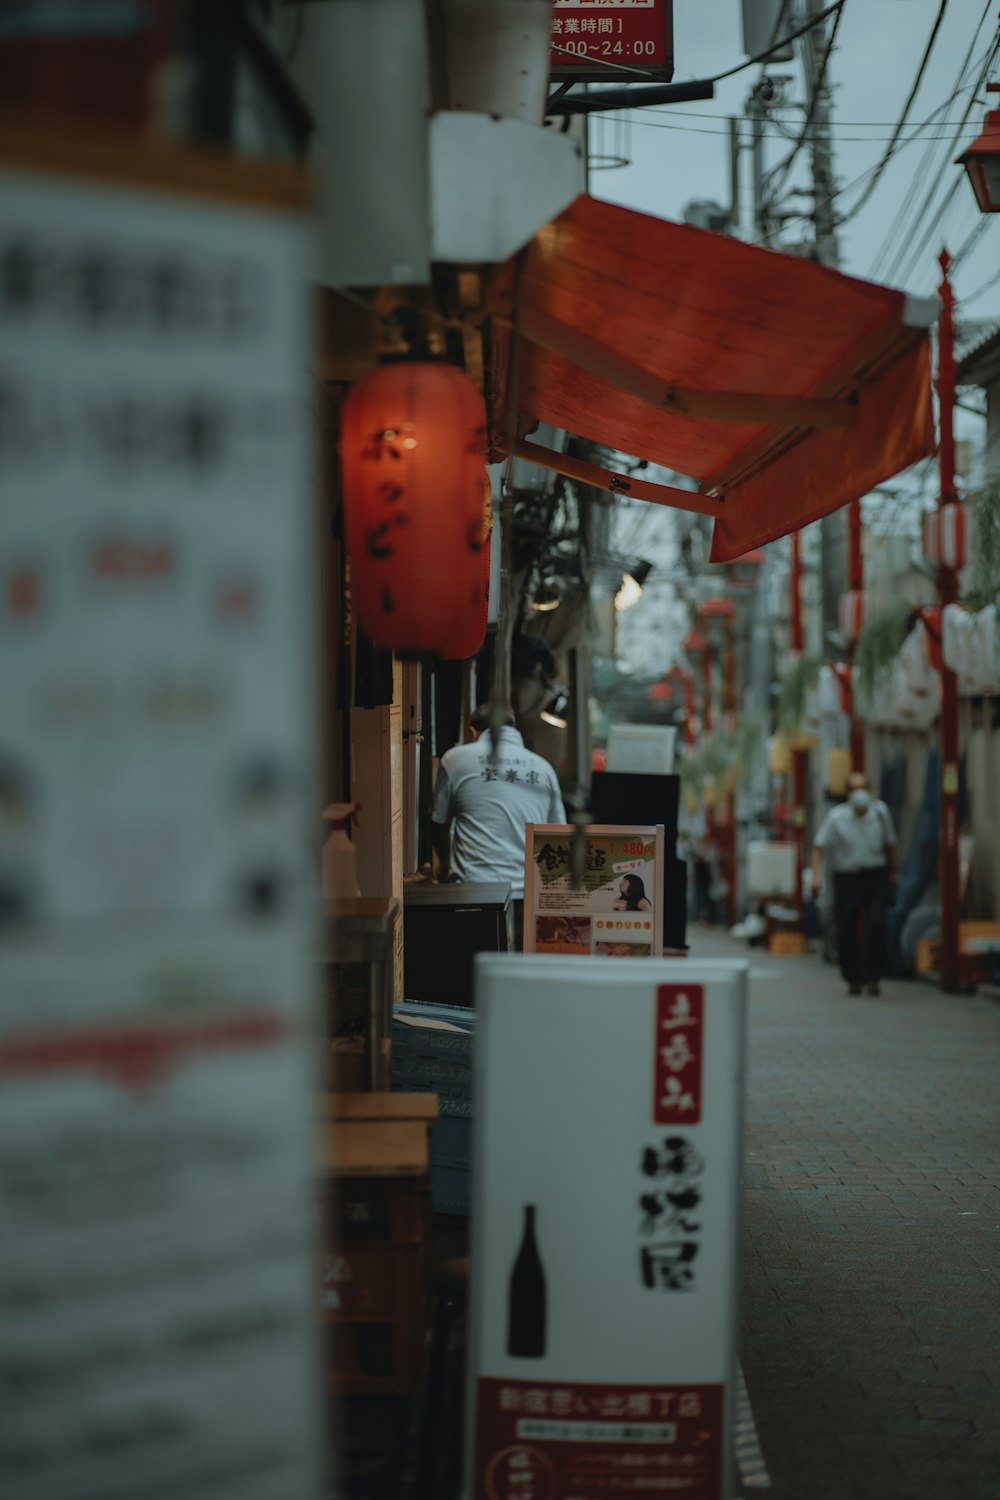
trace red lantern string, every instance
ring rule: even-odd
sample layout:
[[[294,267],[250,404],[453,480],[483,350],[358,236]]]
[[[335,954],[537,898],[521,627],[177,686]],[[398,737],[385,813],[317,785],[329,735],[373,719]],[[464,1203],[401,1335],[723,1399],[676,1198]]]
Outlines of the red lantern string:
[[[341,455],[346,531],[356,614],[364,630],[378,646],[408,654],[441,654],[466,637],[479,617],[484,551],[482,491],[486,428],[483,400],[467,375],[449,364],[406,361],[384,365],[355,384],[345,401],[341,427]]]

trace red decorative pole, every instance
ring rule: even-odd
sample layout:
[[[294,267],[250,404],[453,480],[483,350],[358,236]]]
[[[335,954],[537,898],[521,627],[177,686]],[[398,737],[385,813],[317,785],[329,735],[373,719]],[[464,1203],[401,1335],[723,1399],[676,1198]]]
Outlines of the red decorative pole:
[[[957,674],[946,666],[942,655],[941,665],[939,866],[941,894],[941,988],[948,993],[959,990],[959,889],[960,881],[958,825],[959,757],[958,693]],[[956,502],[953,416],[956,394],[956,367],[954,353],[954,293],[947,273],[952,259],[945,248],[939,257],[942,275],[939,291],[941,306],[938,346],[939,455],[939,510]],[[937,583],[941,610],[958,599],[958,579],[955,569],[940,561],[937,568]]]
[[[862,516],[861,502],[859,498],[849,505],[849,575],[848,588],[860,596],[863,590]],[[850,734],[851,766],[853,771],[863,773],[865,769],[865,734],[863,725],[856,716],[854,695],[852,691]],[[852,661],[856,642],[856,636],[850,647]]]
[[[693,746],[695,738],[694,734],[695,700],[694,679],[692,674],[684,671],[683,678],[684,704],[684,741],[687,746]]]
[[[682,737],[684,745],[689,748],[693,746],[695,738],[693,721],[696,711],[693,674],[676,663],[667,674],[666,680],[675,691],[680,688],[683,694],[683,718]]]
[[[792,815],[796,852],[796,889],[795,902],[800,921],[803,917],[802,881],[805,864],[805,837],[807,782],[806,751],[799,746],[792,749]],[[792,533],[792,551],[790,581],[790,649],[801,656],[804,646],[801,600],[801,533],[796,531]]]

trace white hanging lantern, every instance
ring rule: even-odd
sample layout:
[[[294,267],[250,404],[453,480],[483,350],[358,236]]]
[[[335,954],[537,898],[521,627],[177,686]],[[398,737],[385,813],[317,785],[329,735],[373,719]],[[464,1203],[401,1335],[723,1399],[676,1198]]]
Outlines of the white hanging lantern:
[[[851,644],[857,639],[863,624],[867,607],[867,593],[863,590],[849,590],[841,595],[839,603],[838,620],[840,633]]]
[[[958,571],[965,567],[967,556],[967,514],[964,505],[952,501],[935,511],[926,513],[922,519],[924,557],[930,564]]]

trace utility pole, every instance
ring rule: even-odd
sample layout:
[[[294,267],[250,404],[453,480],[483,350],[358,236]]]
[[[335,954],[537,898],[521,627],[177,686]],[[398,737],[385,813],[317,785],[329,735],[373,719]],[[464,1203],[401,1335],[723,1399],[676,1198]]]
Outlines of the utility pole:
[[[834,208],[835,184],[831,130],[830,91],[826,81],[829,76],[829,62],[826,58],[829,21],[814,26],[799,39],[807,88],[808,140],[811,160],[816,258],[822,264],[836,268],[839,264],[839,249]],[[821,652],[825,655],[828,632],[837,628],[840,596],[847,587],[847,513],[842,510],[823,518],[820,524],[821,552]],[[823,0],[805,0],[805,21],[814,20],[825,8]]]
[[[828,44],[826,23],[812,26],[801,38],[803,61],[808,91],[807,105],[808,133],[812,165],[815,223],[815,240],[818,260],[823,264],[836,267],[840,262],[833,203],[835,191],[831,137],[830,94],[825,80],[829,66],[823,67]],[[825,7],[823,0],[805,0],[805,20],[814,21]]]
[[[939,867],[941,898],[941,989],[954,993],[960,988],[959,917],[960,913],[959,808],[959,739],[957,674],[945,665],[942,652],[941,674]],[[941,301],[938,350],[939,448],[939,510],[957,502],[953,421],[956,385],[956,369],[954,351],[954,295],[948,274],[951,258],[945,248],[938,259],[943,276],[938,290]],[[939,561],[937,576],[942,623],[945,608],[958,599],[958,579],[953,568]]]

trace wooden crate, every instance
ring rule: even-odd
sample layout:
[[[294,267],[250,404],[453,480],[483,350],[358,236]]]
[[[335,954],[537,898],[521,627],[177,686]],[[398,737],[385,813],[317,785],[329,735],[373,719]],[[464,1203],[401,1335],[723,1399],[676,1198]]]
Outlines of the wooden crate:
[[[768,939],[768,951],[773,954],[791,956],[804,954],[806,950],[806,938],[802,932],[794,931],[778,931],[770,932]]]
[[[915,969],[918,976],[937,972],[939,964],[939,957],[940,943],[938,939],[930,938],[921,938],[916,942],[915,959]]]

